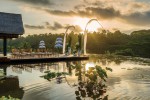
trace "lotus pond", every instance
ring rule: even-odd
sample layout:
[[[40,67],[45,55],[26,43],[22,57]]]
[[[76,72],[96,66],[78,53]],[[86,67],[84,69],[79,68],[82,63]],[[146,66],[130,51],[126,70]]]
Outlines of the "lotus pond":
[[[82,61],[64,62],[33,64],[11,65],[0,65],[0,97],[10,95],[11,97],[18,98],[24,100],[94,100],[150,100],[150,59],[141,58],[137,58],[117,56],[93,55],[92,55],[88,61]],[[10,80],[4,77],[7,76]]]

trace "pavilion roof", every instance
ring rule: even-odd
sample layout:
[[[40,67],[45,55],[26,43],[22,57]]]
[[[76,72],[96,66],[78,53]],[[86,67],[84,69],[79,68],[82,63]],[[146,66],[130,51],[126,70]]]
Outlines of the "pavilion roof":
[[[11,35],[20,35],[24,34],[24,30],[23,25],[22,18],[21,14],[16,14],[8,13],[0,12],[0,36],[6,35],[4,36]]]

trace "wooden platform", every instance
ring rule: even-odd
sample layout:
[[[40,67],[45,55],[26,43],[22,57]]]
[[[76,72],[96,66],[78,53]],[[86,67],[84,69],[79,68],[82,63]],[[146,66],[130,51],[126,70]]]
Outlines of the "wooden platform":
[[[58,62],[63,61],[61,62],[72,61],[78,61],[83,60],[87,60],[90,58],[87,56],[79,56],[81,57],[75,56],[69,56],[67,57],[56,57],[42,58],[26,58],[16,59],[8,58],[6,59],[5,57],[5,60],[2,60],[2,58],[0,58],[0,64],[20,64],[35,63],[45,63],[54,62]]]

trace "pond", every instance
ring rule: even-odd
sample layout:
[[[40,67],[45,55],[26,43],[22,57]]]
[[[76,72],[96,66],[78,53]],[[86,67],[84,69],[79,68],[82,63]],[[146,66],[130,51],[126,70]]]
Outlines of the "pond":
[[[98,65],[102,67],[108,67],[112,69],[114,71],[110,72],[107,72],[108,76],[108,78],[106,84],[107,86],[105,96],[107,95],[107,99],[110,100],[150,100],[150,94],[149,96],[150,90],[150,59],[138,58],[115,56],[92,55],[88,61],[64,62],[51,63],[33,64],[11,65],[0,65],[0,72],[1,74],[3,69],[4,73],[4,74],[10,77],[17,76],[18,82],[15,83],[16,88],[17,88],[17,84],[20,90],[14,91],[16,90],[6,93],[0,92],[0,96],[2,95],[11,94],[16,97],[21,98],[23,99],[21,100],[76,100],[76,98],[75,91],[78,89],[76,85],[78,84],[78,78],[75,74],[75,70],[70,68],[71,65],[80,64],[85,67],[87,63],[90,64]],[[56,78],[52,79],[49,81],[40,76],[46,75],[45,71],[57,72],[61,72],[72,73],[67,75],[66,74],[66,78],[63,78],[61,82],[59,84]],[[85,100],[89,100],[89,98],[84,98]],[[9,84],[6,85],[14,85],[14,84]],[[18,91],[22,91],[23,92],[18,92]]]

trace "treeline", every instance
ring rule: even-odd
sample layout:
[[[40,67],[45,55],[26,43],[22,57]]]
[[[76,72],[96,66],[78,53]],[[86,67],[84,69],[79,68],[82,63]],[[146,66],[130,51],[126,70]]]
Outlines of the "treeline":
[[[106,34],[103,33],[99,34],[101,33],[88,34],[88,39],[87,52],[92,53],[102,53],[100,54],[107,53],[111,53],[119,55],[132,56],[149,57],[150,57],[150,30],[142,30],[138,31],[135,31],[133,32],[129,35],[122,33],[119,31],[117,31],[113,33],[110,32]]]
[[[150,30],[142,30],[138,31],[135,31],[133,32],[129,35],[122,33],[119,31],[117,31],[113,33],[112,32],[104,33],[97,32],[89,33],[87,35],[87,53],[102,54],[106,53],[113,54],[129,56],[135,56],[146,57],[150,58]],[[62,37],[63,39],[64,34],[56,34],[46,33],[48,34],[33,35],[29,35],[26,37],[21,37],[17,39],[9,40],[8,43],[8,50],[10,50],[13,48],[32,48],[33,50],[38,48],[40,40],[44,40],[47,48],[51,50],[51,51],[55,51],[54,45],[57,37]],[[67,43],[71,43],[72,53],[75,48],[76,44],[78,41],[78,34],[74,34],[72,31],[67,37]],[[83,39],[82,40],[82,47],[83,45]],[[2,46],[2,40],[0,43],[1,45]],[[82,37],[83,38],[83,34]],[[2,47],[1,48],[2,51]]]

